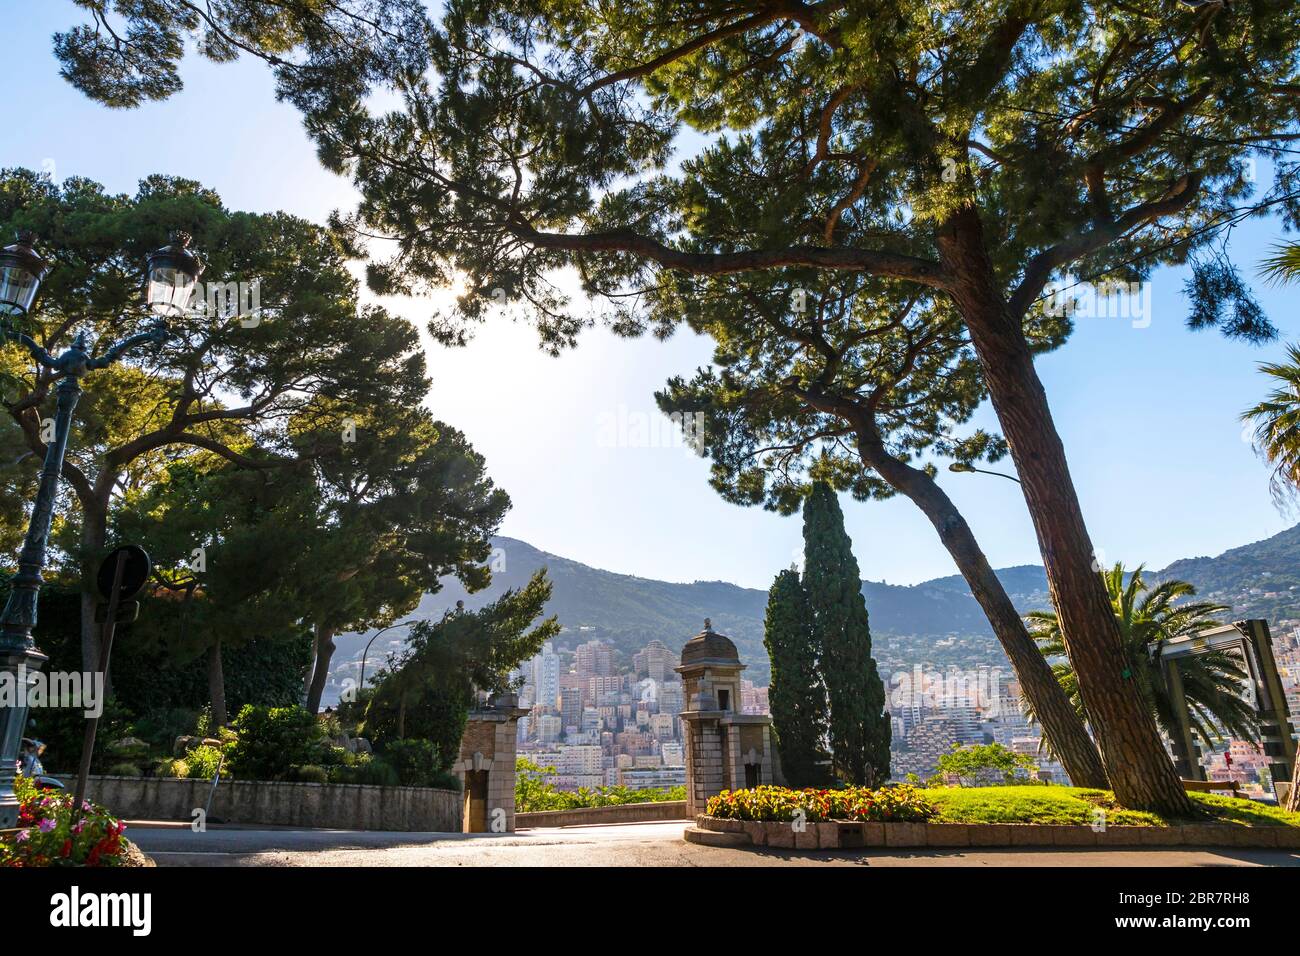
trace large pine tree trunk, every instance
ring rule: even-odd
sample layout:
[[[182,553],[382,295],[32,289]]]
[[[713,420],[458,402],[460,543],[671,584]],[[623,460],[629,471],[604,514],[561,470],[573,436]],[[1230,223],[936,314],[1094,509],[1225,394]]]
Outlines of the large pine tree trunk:
[[[859,434],[860,458],[894,488],[915,503],[932,523],[990,623],[1007,656],[1051,748],[1076,786],[1107,788],[1107,777],[1097,750],[1048,663],[1028,633],[1022,619],[993,570],[963,516],[931,476],[890,455],[877,433]]]
[[[335,647],[333,639],[335,628],[318,623],[315,630],[315,659],[307,694],[306,709],[313,714],[319,713],[321,700],[328,675],[329,666]]]
[[[1012,315],[996,282],[976,211],[969,209],[954,216],[939,237],[940,258],[953,280],[949,291],[966,324],[982,366],[987,387],[1012,454],[1035,529],[1068,654],[1099,743],[1107,776],[1121,806],[1168,814],[1192,815],[1193,809],[1133,681],[1109,597],[1094,564],[1093,550],[1059,437],[1018,316]]]
[[[211,726],[214,732],[227,724],[227,714],[222,657],[222,641],[218,638],[208,650],[208,685],[211,709]]]

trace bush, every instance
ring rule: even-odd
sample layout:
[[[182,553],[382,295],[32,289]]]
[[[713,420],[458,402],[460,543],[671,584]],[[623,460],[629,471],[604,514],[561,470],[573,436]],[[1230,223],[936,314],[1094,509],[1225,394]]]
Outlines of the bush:
[[[232,726],[239,738],[230,745],[229,756],[232,775],[237,778],[271,780],[284,778],[293,767],[319,763],[326,758],[326,742],[315,716],[300,707],[265,707],[247,705],[242,708]]]
[[[408,786],[430,786],[429,781],[440,773],[439,749],[430,741],[417,739],[394,739],[383,744],[382,753],[383,760],[392,766],[397,772],[401,785]]]
[[[521,756],[516,762],[516,812],[536,812],[610,806],[647,802],[679,801],[687,799],[684,786],[665,789],[649,788],[636,790],[621,786],[598,787],[593,789],[580,788],[576,791],[561,791],[543,779],[543,775],[556,773],[555,767],[542,767]]]
[[[981,784],[1022,782],[1035,767],[1033,760],[1029,756],[1017,753],[997,743],[964,746],[954,743],[950,752],[940,756],[937,765],[937,776],[954,775],[963,786],[968,783]]]
[[[171,778],[187,778],[190,774],[190,770],[188,762],[182,758],[161,761],[156,771],[159,776]]]
[[[107,768],[106,773],[112,776],[117,776],[134,777],[142,775],[140,767],[132,763],[126,762],[122,762],[111,765]]]
[[[83,803],[84,813],[76,825],[72,825],[72,794],[40,791],[28,778],[20,776],[15,779],[15,790],[20,803],[19,830],[0,835],[0,866],[114,866],[124,863],[130,843],[121,837],[126,826],[102,808],[87,801]]]
[[[329,775],[324,767],[317,765],[303,765],[294,768],[289,775],[289,779],[295,782],[323,784],[329,782]]]
[[[206,779],[210,780],[217,775],[219,767],[222,778],[228,778],[231,774],[228,768],[228,761],[222,765],[223,751],[216,747],[209,745],[201,745],[188,750],[183,761],[187,766],[186,776],[192,778]]]
[[[330,780],[339,783],[378,786],[400,786],[400,779],[397,770],[381,759],[367,755],[361,755],[351,763],[334,768]]]
[[[808,822],[822,822],[832,820],[849,820],[879,822],[892,821],[915,822],[928,820],[936,815],[936,808],[923,792],[908,784],[878,789],[848,787],[836,790],[792,789],[775,786],[761,786],[753,789],[725,791],[709,800],[706,809],[707,815],[729,819],[764,821],[792,821],[800,810]]]

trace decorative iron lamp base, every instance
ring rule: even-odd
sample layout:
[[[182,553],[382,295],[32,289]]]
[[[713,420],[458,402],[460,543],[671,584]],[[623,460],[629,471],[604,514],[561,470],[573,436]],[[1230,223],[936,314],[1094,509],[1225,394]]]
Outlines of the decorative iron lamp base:
[[[25,734],[28,716],[27,694],[39,670],[49,658],[34,648],[24,650],[0,649],[0,678],[7,686],[0,688],[0,696],[19,695],[19,674],[24,675],[25,686],[21,688],[21,696],[10,705],[0,706],[0,830],[11,829],[18,825],[19,803],[14,790],[14,780],[21,741]]]

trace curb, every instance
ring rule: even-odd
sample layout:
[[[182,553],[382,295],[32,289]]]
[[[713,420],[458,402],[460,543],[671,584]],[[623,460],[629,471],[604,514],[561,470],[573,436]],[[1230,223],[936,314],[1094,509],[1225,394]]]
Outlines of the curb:
[[[1300,849],[1300,828],[1281,826],[1254,827],[1237,824],[1190,824],[1166,827],[1114,826],[1097,831],[1088,825],[893,823],[842,821],[807,823],[802,831],[795,831],[789,822],[740,821],[699,815],[683,837],[689,842],[715,846],[762,846],[793,849],[1012,847],[1206,847]],[[726,842],[711,842],[720,837]]]

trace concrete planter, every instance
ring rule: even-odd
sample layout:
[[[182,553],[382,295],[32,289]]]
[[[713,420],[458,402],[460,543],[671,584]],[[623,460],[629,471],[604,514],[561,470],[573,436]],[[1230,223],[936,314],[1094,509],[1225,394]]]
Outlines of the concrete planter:
[[[749,839],[749,845],[801,849],[895,848],[1034,847],[1163,847],[1172,846],[1300,849],[1300,828],[1277,826],[1250,826],[1227,824],[1194,824],[1166,827],[1111,826],[1099,831],[1084,825],[893,823],[838,821],[806,824],[804,831],[795,831],[789,822],[734,821],[700,815],[684,835],[687,842],[711,843],[706,834],[727,833]]]
[[[210,819],[228,823],[342,829],[447,832],[460,832],[462,825],[462,794],[458,791],[427,788],[232,780],[222,780],[211,798]],[[86,796],[122,819],[193,822],[197,811],[207,806],[212,781],[200,779],[152,778],[90,775]]]

